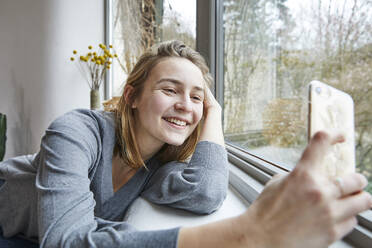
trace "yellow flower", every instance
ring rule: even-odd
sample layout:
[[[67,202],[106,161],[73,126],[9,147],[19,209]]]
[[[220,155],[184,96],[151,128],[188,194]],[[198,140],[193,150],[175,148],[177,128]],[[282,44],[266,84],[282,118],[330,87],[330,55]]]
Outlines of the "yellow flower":
[[[75,56],[70,57],[70,60],[73,61],[77,60],[80,64],[82,71],[80,71],[84,74],[86,73],[88,76],[87,80],[90,87],[95,87],[96,81],[101,81],[104,76],[105,72],[110,69],[113,63],[112,58],[119,56],[116,54],[114,55],[113,45],[106,45],[102,43],[98,44],[98,50],[95,44],[94,48],[92,45],[88,45],[88,52],[81,54],[76,50],[72,51]],[[92,78],[89,77],[92,75],[96,76]],[[95,47],[96,51],[93,50]]]

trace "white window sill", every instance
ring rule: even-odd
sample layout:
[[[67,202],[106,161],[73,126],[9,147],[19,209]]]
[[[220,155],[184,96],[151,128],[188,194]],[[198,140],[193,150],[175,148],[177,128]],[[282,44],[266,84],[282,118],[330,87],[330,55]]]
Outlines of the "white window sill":
[[[140,197],[131,205],[124,219],[126,221],[135,227],[140,230],[155,230],[171,228],[183,226],[194,226],[208,223],[230,217],[236,216],[244,212],[250,204],[237,193],[233,187],[229,186],[227,197],[219,210],[209,215],[197,215],[189,212],[155,204],[152,203]]]
[[[197,215],[181,210],[175,209],[165,206],[154,204],[140,197],[132,204],[126,215],[124,220],[131,224],[139,230],[154,230],[165,229],[183,226],[194,226],[208,223],[235,216],[241,214],[249,207],[249,203],[230,185],[226,199],[220,209],[209,215]],[[348,248],[355,247],[343,241],[338,241],[331,245],[330,248]]]

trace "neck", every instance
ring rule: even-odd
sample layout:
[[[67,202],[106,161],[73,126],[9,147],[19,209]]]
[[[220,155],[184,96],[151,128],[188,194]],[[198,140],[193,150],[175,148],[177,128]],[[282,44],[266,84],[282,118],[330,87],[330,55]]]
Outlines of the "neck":
[[[160,147],[154,151],[152,152],[146,151],[145,149],[141,149],[141,146],[140,149],[140,153],[143,161],[145,161],[149,159],[153,156],[160,150],[162,146]]]
[[[146,139],[146,137],[141,136],[140,132],[136,132],[136,138],[137,144],[139,148],[140,153],[143,161],[145,161],[149,159],[153,156],[163,147],[164,143],[165,142],[162,142],[154,140]]]

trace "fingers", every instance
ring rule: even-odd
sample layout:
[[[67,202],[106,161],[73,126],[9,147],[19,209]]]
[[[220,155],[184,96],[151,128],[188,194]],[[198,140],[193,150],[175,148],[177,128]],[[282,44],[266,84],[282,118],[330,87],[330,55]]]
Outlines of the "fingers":
[[[334,180],[334,183],[332,184],[334,187],[333,191],[335,198],[339,198],[345,196],[361,191],[367,186],[368,182],[366,178],[361,174],[357,173],[353,173],[351,174],[345,175]]]
[[[210,100],[214,98],[213,93],[212,93],[210,88],[208,87],[206,87],[204,91],[205,97],[204,101],[212,101]]]
[[[287,175],[281,174],[276,174],[270,179],[272,180],[269,180],[265,186],[267,186],[274,185],[279,183],[286,178]]]
[[[335,214],[335,221],[338,222],[342,222],[358,214],[371,208],[372,206],[372,198],[370,194],[367,192],[363,191],[356,194],[350,195],[346,197],[340,199],[336,201],[334,208]]]
[[[334,241],[338,240],[342,238],[352,231],[355,226],[357,225],[357,221],[356,217],[351,217],[345,220],[336,227],[334,235],[333,240]]]
[[[300,160],[297,167],[316,168],[321,165],[322,161],[329,149],[331,145],[342,142],[346,139],[344,137],[341,133],[331,134],[327,133],[323,131],[318,131],[320,132],[315,133],[311,139]]]

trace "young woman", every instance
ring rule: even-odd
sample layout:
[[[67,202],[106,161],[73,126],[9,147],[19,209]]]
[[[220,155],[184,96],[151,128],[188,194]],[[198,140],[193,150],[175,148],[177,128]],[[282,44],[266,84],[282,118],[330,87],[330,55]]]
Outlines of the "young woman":
[[[324,133],[317,133],[310,143],[297,167],[289,176],[272,181],[259,198],[243,215],[202,226],[154,231],[139,231],[122,220],[128,206],[140,195],[152,202],[203,214],[212,212],[219,208],[225,198],[228,184],[227,156],[225,151],[221,123],[221,109],[208,88],[212,80],[203,58],[196,52],[177,41],[163,43],[145,53],[140,59],[129,76],[119,103],[114,112],[79,110],[72,111],[55,120],[46,130],[38,154],[13,158],[0,164],[0,178],[3,184],[0,189],[0,225],[6,238],[21,234],[29,238],[37,237],[41,247],[323,247],[344,236],[355,224],[355,214],[371,207],[372,203],[370,195],[362,191],[367,181],[359,174],[348,175],[334,183],[317,173],[316,166],[330,145],[343,139],[339,136],[332,137]]]

